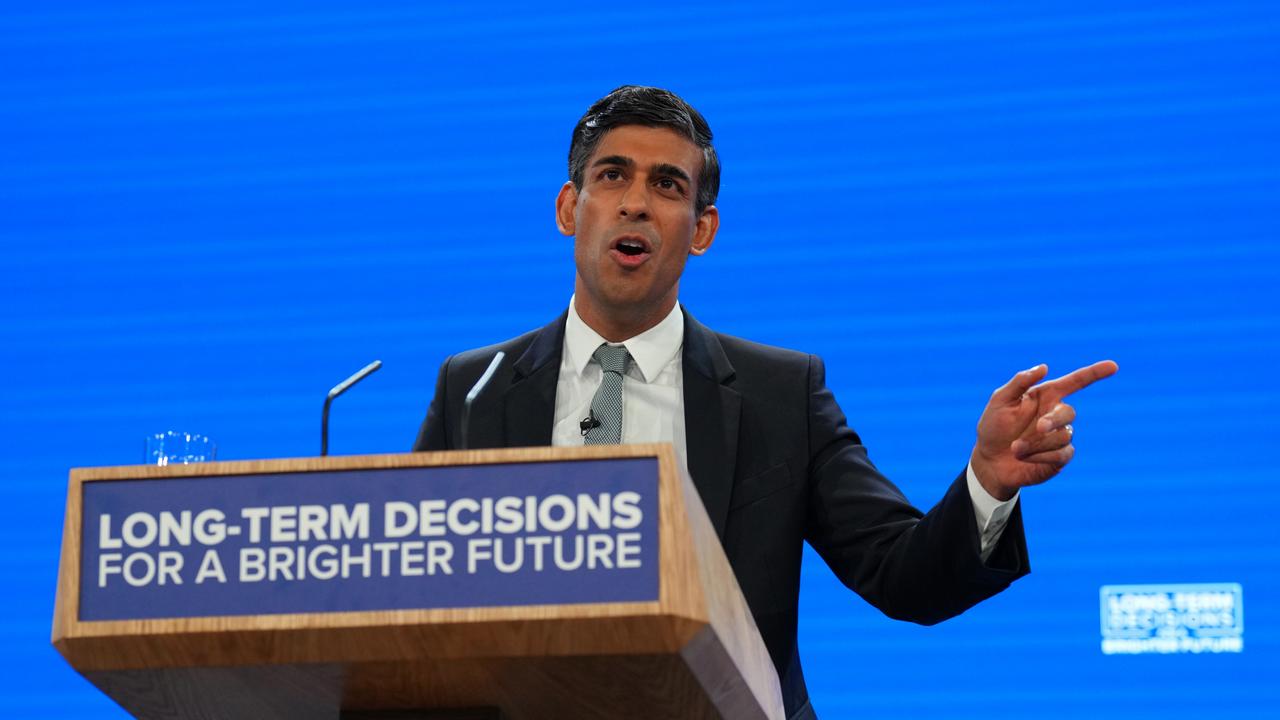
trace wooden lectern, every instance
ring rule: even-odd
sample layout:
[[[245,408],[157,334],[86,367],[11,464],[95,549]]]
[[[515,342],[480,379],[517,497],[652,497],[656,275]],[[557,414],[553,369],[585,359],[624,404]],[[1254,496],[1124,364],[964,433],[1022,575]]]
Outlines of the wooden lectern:
[[[79,469],[71,471],[52,636],[54,645],[77,671],[133,715],[143,718],[505,718],[686,718],[782,719],[783,710],[776,672],[696,491],[666,444],[468,451]],[[530,467],[543,476],[574,475],[580,487],[592,487],[577,470],[646,458],[655,496],[654,595],[646,601],[534,603],[523,601],[449,607],[436,591],[384,597],[376,578],[357,581],[335,577],[298,596],[303,574],[245,585],[246,593],[260,593],[268,609],[220,611],[216,592],[226,591],[230,608],[247,596],[215,578],[194,586],[188,566],[183,583],[163,585],[147,557],[129,565],[130,545],[161,551],[164,542],[194,541],[180,502],[159,526],[117,498],[91,512],[87,503],[113,489],[144,504],[188,497],[186,487],[253,498],[266,491],[324,481],[360,492],[365,482],[430,494],[434,476],[466,483],[470,473],[495,475],[517,484]],[[127,593],[190,593],[176,616],[155,616],[151,600],[105,606],[95,591]],[[359,581],[373,610],[291,612],[274,598],[293,597],[304,607],[350,607]],[[305,539],[306,513],[285,508],[278,539]],[[492,572],[493,584],[509,593],[516,576]],[[460,571],[449,591],[466,594],[468,578]],[[610,583],[570,573],[607,595]],[[387,580],[431,589],[427,577]],[[469,530],[477,512],[450,518]],[[542,523],[556,523],[559,516],[550,511]],[[558,584],[538,589],[552,597]],[[270,542],[263,528],[257,542]],[[101,548],[123,548],[110,556]]]

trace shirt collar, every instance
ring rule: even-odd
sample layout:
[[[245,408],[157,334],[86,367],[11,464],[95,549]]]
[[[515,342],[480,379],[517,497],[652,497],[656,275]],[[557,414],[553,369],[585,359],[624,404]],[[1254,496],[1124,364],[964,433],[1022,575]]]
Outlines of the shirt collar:
[[[655,326],[638,335],[619,343],[608,343],[613,345],[624,344],[645,382],[652,382],[680,351],[683,343],[683,319],[679,302],[677,302],[669,314]],[[576,296],[571,299],[565,329],[565,356],[572,368],[581,376],[590,362],[595,351],[606,340],[584,322],[576,310]]]

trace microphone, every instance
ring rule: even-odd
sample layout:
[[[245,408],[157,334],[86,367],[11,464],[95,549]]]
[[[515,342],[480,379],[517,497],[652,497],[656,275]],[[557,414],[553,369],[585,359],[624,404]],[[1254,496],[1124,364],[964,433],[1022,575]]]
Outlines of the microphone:
[[[321,456],[328,456],[328,431],[330,408],[332,401],[345,392],[358,382],[379,369],[382,365],[381,360],[375,360],[342,382],[332,388],[328,393],[324,402],[322,414]]]
[[[470,426],[470,416],[473,403],[489,383],[505,356],[504,352],[498,351],[485,371],[469,391],[465,398],[461,421],[460,449],[469,449],[468,439]]]
[[[586,437],[590,430],[601,426],[601,422],[595,418],[593,410],[589,410],[589,416],[580,421],[580,429],[582,437]]]

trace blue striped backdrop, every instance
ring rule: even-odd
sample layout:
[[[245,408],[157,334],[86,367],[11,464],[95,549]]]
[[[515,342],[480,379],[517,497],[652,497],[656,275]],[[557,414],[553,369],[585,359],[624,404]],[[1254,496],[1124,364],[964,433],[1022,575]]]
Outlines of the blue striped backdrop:
[[[878,462],[918,504],[931,505],[964,464],[986,395],[1015,371],[1044,360],[1057,372],[1107,356],[1120,361],[1120,376],[1079,396],[1078,459],[1066,474],[1023,498],[1034,573],[994,600],[934,629],[890,622],[839,585],[815,555],[805,559],[801,645],[816,706],[825,717],[1266,717],[1279,703],[1277,488],[1280,172],[1280,11],[1272,2],[1086,1],[616,5],[361,3],[4,2],[0,12],[0,470],[8,513],[0,519],[0,704],[11,717],[119,718],[122,713],[65,665],[48,643],[67,468],[139,462],[144,434],[174,427],[215,437],[223,460],[316,454],[320,403],[327,388],[376,357],[386,368],[334,405],[334,453],[406,451],[425,410],[439,362],[450,352],[496,341],[549,321],[566,305],[572,285],[571,242],[557,234],[551,215],[573,123],[591,101],[623,82],[664,85],[684,95],[712,121],[724,166],[720,236],[711,253],[690,263],[682,298],[693,314],[716,329],[824,355],[832,387]],[[1098,591],[1102,584],[1239,581],[1248,611],[1243,654],[1106,657],[1099,652]]]

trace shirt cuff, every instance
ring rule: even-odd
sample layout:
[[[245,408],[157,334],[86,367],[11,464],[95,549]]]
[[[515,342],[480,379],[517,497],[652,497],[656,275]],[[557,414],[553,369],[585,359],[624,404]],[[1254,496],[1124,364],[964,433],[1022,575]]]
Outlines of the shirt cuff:
[[[1020,495],[1020,491],[1007,501],[1000,501],[990,495],[981,484],[970,463],[966,472],[968,489],[974,510],[980,537],[982,559],[985,561],[999,539]]]

